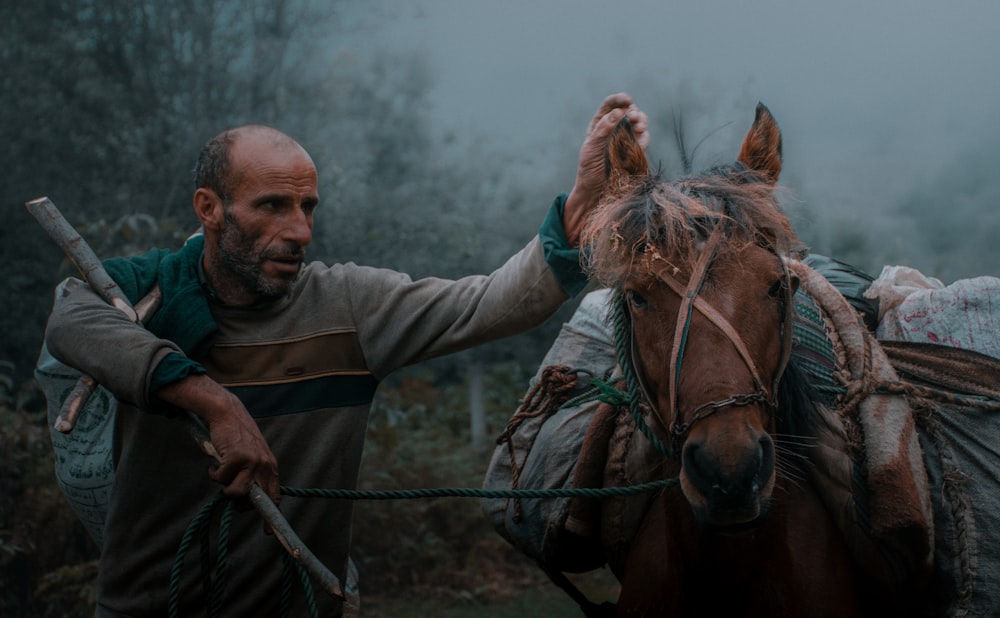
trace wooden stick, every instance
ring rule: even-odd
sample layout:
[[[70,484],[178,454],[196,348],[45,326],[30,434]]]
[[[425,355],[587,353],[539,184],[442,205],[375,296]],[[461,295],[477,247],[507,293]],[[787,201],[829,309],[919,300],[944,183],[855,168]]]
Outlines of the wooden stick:
[[[158,308],[162,297],[157,286],[133,308],[119,287],[103,268],[100,260],[85,241],[46,196],[26,202],[27,209],[56,243],[62,248],[81,274],[104,300],[124,313],[131,321],[145,323]],[[64,402],[52,426],[62,433],[70,433],[75,426],[79,414],[98,385],[92,376],[82,375]]]
[[[302,565],[318,582],[329,595],[343,600],[344,596],[338,578],[323,565],[301,540],[270,498],[257,483],[252,482],[250,492],[250,499],[277,539],[291,557]],[[181,419],[186,429],[199,445],[204,453],[213,458],[217,463],[220,459],[217,452],[211,442],[208,431],[201,418],[188,411],[186,416]]]
[[[139,322],[144,325],[148,323],[151,318],[160,307],[162,303],[162,292],[157,282],[147,294],[136,303],[135,309]]]
[[[162,297],[158,285],[134,308],[104,268],[98,257],[46,196],[26,203],[27,209],[65,252],[94,290],[105,300],[122,311],[137,323],[144,323],[159,306]],[[344,596],[338,579],[304,544],[270,498],[257,483],[253,481],[250,492],[251,502],[290,556],[302,565],[312,577],[318,581],[326,592],[332,596],[343,600]],[[219,456],[201,419],[188,411],[183,420],[186,428],[207,455],[219,462]],[[84,403],[80,403],[65,419],[57,417],[57,426],[68,422],[71,428]],[[82,376],[81,381],[85,378],[91,381],[90,392],[97,386],[95,380],[88,376]]]
[[[49,198],[41,197],[26,203],[27,209],[63,250],[95,291],[110,304],[123,312],[134,322],[139,322],[136,312],[117,284],[105,271],[100,260],[85,241],[55,207]]]
[[[94,378],[86,374],[82,374],[73,388],[65,399],[53,424],[53,428],[62,433],[67,434],[73,430],[80,412],[96,389],[97,383]]]

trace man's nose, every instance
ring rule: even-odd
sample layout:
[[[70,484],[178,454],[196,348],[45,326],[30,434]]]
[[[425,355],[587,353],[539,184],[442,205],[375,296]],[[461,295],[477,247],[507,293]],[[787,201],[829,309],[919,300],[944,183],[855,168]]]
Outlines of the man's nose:
[[[311,212],[307,212],[299,208],[295,208],[292,212],[287,220],[283,233],[284,240],[294,242],[303,247],[307,246],[311,242],[313,222],[313,217]]]

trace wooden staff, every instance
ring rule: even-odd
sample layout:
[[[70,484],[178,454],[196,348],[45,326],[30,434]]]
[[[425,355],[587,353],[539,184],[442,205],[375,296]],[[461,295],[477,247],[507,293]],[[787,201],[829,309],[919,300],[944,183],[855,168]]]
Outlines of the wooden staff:
[[[43,197],[26,203],[26,207],[52,239],[61,247],[80,273],[103,299],[123,312],[131,321],[145,324],[159,307],[162,300],[158,284],[133,308],[117,284],[105,271],[100,260],[90,247],[48,198]],[[62,433],[71,433],[80,413],[97,387],[97,381],[85,374],[79,378],[69,395],[65,398],[53,425],[54,429]]]
[[[123,312],[133,321],[141,324],[148,320],[159,306],[162,299],[158,286],[134,308],[116,283],[105,270],[100,260],[86,242],[46,196],[26,202],[27,209],[64,251],[93,289],[106,301]],[[328,594],[343,601],[344,597],[339,580],[304,544],[270,498],[257,483],[253,482],[250,489],[251,502],[289,555],[303,566]],[[92,377],[83,375],[67,401],[72,400],[72,411],[67,411],[64,419],[62,410],[57,418],[56,428],[66,425],[70,431],[89,394],[76,394],[78,390],[87,389],[92,393],[97,383]],[[218,454],[211,442],[208,431],[199,417],[189,411],[181,419],[204,453],[219,462]],[[89,383],[81,388],[80,382]]]

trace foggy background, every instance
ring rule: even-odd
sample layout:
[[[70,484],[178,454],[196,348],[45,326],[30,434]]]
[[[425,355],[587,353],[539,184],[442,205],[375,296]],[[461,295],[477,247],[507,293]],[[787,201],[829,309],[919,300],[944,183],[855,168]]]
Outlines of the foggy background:
[[[787,0],[682,2],[633,0],[621,2],[516,0],[505,2],[431,1],[366,3],[363,11],[387,16],[377,28],[341,39],[340,48],[363,55],[375,49],[402,49],[426,56],[433,83],[429,98],[435,127],[468,140],[481,137],[495,146],[521,154],[525,176],[563,159],[593,107],[606,93],[628,91],[652,117],[681,102],[704,114],[701,133],[726,126],[702,146],[699,154],[731,158],[759,100],[768,105],[783,129],[786,165],[782,180],[802,201],[796,213],[800,230],[821,251],[843,249],[871,270],[888,261],[906,261],[945,278],[1000,272],[996,259],[950,265],[925,254],[919,238],[932,233],[898,212],[900,203],[952,181],[969,166],[992,168],[1000,161],[1000,80],[998,76],[1000,4],[988,0],[944,2],[902,0],[825,2]],[[995,189],[979,206],[993,235],[999,232]],[[951,206],[947,195],[938,195],[938,214],[946,218]],[[668,137],[654,127],[654,150],[663,149]],[[975,235],[979,224],[969,219],[967,233]],[[861,249],[841,236],[855,234]],[[562,178],[571,181],[568,166],[562,165]]]
[[[768,105],[783,130],[785,205],[804,243],[877,275],[884,264],[908,264],[945,281],[1000,272],[1000,174],[1000,83],[995,65],[1000,57],[1000,4],[992,0],[803,2],[790,0],[628,1],[559,0],[263,1],[40,0],[31,4],[0,0],[1,159],[10,214],[0,254],[12,274],[0,286],[9,301],[0,353],[24,376],[39,344],[53,284],[70,272],[61,255],[22,209],[24,201],[47,194],[103,257],[178,245],[196,224],[190,208],[191,166],[202,143],[225,128],[246,123],[271,124],[300,140],[318,163],[321,201],[310,258],[363,263],[404,270],[413,276],[456,276],[493,270],[534,233],[553,196],[570,188],[585,128],[600,101],[611,92],[628,91],[651,118],[651,158],[668,178],[682,174],[672,128],[681,125],[696,169],[733,160],[758,100]],[[530,341],[486,349],[485,360],[514,358],[529,365],[539,358],[554,331],[551,327]]]
[[[0,0],[0,147],[4,216],[0,234],[0,444],[0,615],[32,616],[32,602],[56,606],[50,589],[35,600],[36,583],[53,572],[67,604],[87,605],[97,552],[73,518],[52,478],[45,412],[31,377],[55,285],[74,270],[23,207],[26,201],[46,194],[102,257],[137,254],[153,247],[178,247],[197,224],[191,209],[191,169],[201,145],[222,130],[245,123],[271,124],[301,141],[318,165],[321,197],[309,259],[351,261],[447,278],[493,270],[532,237],[554,196],[570,189],[585,128],[603,97],[629,91],[651,119],[650,157],[668,179],[683,174],[671,129],[680,123],[697,169],[733,160],[759,100],[769,107],[783,130],[785,205],[804,243],[877,275],[884,264],[906,264],[945,281],[1000,272],[1000,78],[1000,3],[995,0],[742,1],[400,0]],[[369,426],[364,485],[405,487],[468,486],[480,484],[489,446],[469,446],[470,383],[476,374],[493,436],[506,422],[571,306],[539,328],[383,383]],[[525,590],[513,551],[486,525],[475,503],[367,506],[355,529],[366,591],[480,601],[499,591]]]
[[[1000,173],[1000,80],[995,67],[1000,56],[1000,4],[992,0],[803,2],[790,0],[626,1],[561,0],[263,1],[40,0],[29,4],[0,0],[1,142],[10,220],[0,251],[12,274],[0,287],[9,300],[0,352],[23,375],[34,360],[53,284],[70,272],[57,250],[23,211],[23,201],[47,194],[103,257],[179,244],[196,224],[190,208],[190,171],[200,145],[224,128],[251,122],[271,124],[300,140],[319,167],[321,202],[310,258],[363,263],[449,277],[492,270],[533,235],[553,196],[570,188],[585,128],[600,101],[611,92],[629,91],[652,119],[650,157],[668,179],[682,174],[671,128],[679,118],[697,169],[733,160],[758,100],[768,105],[783,131],[785,204],[802,239],[816,252],[832,255],[877,275],[884,264],[908,264],[945,281],[1000,272]],[[555,330],[543,330],[524,358],[509,349],[487,354],[487,358],[538,359]]]

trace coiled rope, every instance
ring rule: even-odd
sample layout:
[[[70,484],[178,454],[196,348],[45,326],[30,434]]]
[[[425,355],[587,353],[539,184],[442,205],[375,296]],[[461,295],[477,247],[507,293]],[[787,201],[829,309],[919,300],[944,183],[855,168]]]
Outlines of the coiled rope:
[[[292,497],[307,498],[343,499],[358,501],[439,498],[446,497],[481,498],[548,498],[629,496],[658,490],[678,484],[678,478],[669,478],[632,486],[601,488],[516,489],[506,490],[475,488],[433,488],[402,490],[360,490],[281,487],[281,494]],[[225,587],[226,559],[228,555],[229,531],[234,504],[229,500],[224,508],[217,537],[217,557],[214,577],[208,556],[208,529],[214,512],[225,499],[220,491],[202,507],[189,524],[178,547],[170,577],[168,599],[168,617],[175,618],[179,617],[180,577],[187,552],[197,537],[201,545],[201,574],[209,615],[213,617],[221,615],[221,601]],[[296,569],[311,618],[318,615],[309,575],[301,565],[283,554],[282,590],[280,599],[281,617],[288,616],[292,588],[291,569]]]

